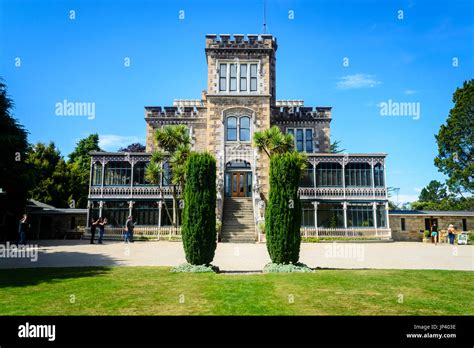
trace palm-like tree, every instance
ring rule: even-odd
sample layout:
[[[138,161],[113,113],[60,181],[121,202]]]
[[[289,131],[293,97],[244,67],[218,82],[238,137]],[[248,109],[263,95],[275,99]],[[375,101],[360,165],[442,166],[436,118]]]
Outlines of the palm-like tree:
[[[162,186],[161,177],[163,173],[163,163],[168,162],[171,178],[173,201],[173,215],[172,220],[174,225],[178,226],[177,210],[178,192],[177,187],[181,193],[184,191],[185,177],[185,165],[191,151],[191,140],[186,125],[171,125],[155,130],[155,142],[157,149],[152,154],[151,160],[147,166],[145,174],[146,180],[153,184]],[[165,204],[165,208],[169,217],[169,213]]]
[[[259,152],[265,152],[270,159],[273,155],[279,153],[283,153],[291,151],[294,149],[294,137],[290,134],[283,134],[277,126],[274,126],[268,129],[254,133],[253,141],[254,147],[256,147]]]
[[[271,128],[261,131],[254,133],[253,142],[253,146],[256,147],[259,152],[265,152],[267,156],[271,159],[273,155],[286,153],[294,151],[294,137],[290,134],[286,134],[282,133],[280,129],[276,126],[272,126]],[[307,165],[307,157],[305,153],[297,153],[301,169],[304,170]]]

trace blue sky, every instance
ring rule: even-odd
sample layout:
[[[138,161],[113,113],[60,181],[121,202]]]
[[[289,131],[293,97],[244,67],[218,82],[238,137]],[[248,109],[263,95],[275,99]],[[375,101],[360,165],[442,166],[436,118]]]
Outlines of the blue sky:
[[[15,116],[29,130],[29,142],[55,142],[64,156],[69,154],[79,139],[95,132],[100,134],[102,147],[111,150],[145,138],[144,105],[170,106],[174,99],[198,99],[206,86],[205,33],[262,33],[262,1],[187,1],[181,0],[159,1],[84,1],[1,0],[0,5],[0,74],[5,80],[15,104]],[[474,1],[305,1],[267,0],[268,32],[278,38],[277,67],[277,99],[303,99],[307,106],[333,106],[332,139],[340,141],[348,153],[388,152],[388,185],[400,188],[399,202],[416,199],[420,189],[433,179],[443,179],[432,163],[437,151],[434,135],[445,120],[452,105],[452,93],[466,80],[474,77]],[[64,100],[95,103],[95,118],[56,116],[56,104]],[[421,117],[399,116],[381,116],[380,104],[387,101],[419,103]],[[349,66],[344,66],[344,58],[349,58]],[[130,67],[124,64],[126,58],[130,58]],[[71,10],[75,12],[75,19],[70,19]]]

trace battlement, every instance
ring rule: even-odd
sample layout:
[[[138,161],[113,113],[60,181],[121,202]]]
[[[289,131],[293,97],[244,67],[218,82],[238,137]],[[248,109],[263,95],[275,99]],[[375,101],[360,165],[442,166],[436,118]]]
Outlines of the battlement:
[[[331,107],[314,107],[292,106],[280,106],[276,105],[278,106],[272,107],[271,116],[274,121],[290,121],[324,119],[331,119]]]
[[[205,107],[201,101],[193,100],[175,100],[174,106],[145,106],[145,119],[150,118],[158,118],[162,117],[171,118],[195,118],[201,115],[205,115]]]
[[[268,49],[276,51],[277,47],[277,42],[276,38],[271,35],[267,34],[249,34],[245,35],[241,34],[232,34],[234,35],[226,34],[206,34],[206,50],[213,49]]]

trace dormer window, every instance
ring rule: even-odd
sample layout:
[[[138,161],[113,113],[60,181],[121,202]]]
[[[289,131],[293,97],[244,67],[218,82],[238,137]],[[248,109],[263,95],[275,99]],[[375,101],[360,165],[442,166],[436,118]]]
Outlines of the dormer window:
[[[219,92],[237,93],[242,92],[257,92],[258,88],[258,63],[248,62],[244,63],[228,62],[220,62],[218,71],[219,83]]]

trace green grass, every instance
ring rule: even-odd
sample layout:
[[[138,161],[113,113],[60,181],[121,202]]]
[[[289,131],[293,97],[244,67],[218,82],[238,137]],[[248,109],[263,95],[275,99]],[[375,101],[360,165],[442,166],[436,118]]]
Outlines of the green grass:
[[[426,270],[318,270],[314,273],[298,274],[203,274],[171,273],[167,267],[89,267],[85,268],[52,268],[0,270],[0,315],[474,315],[474,281],[473,272]]]

